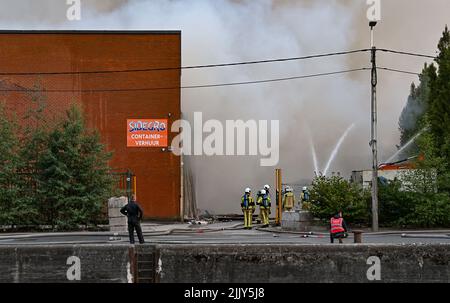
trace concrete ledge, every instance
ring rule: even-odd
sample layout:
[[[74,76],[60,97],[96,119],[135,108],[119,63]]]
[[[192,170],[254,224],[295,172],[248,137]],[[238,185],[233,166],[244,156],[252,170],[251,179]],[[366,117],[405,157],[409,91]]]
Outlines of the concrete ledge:
[[[374,256],[380,259],[381,282],[450,282],[450,245],[360,245],[212,245],[208,246],[190,245],[166,245],[159,248],[162,267],[160,282],[167,282],[222,283],[222,282],[275,283],[281,282],[286,283],[330,283],[369,282],[367,274],[372,264],[368,264],[368,258]]]
[[[103,245],[44,245],[22,246],[0,246],[0,282],[130,282],[139,272],[140,260],[147,260],[146,264],[152,264],[150,270],[146,269],[147,277],[159,282],[220,283],[267,283],[354,282],[378,282],[367,279],[374,267],[373,258],[379,260],[380,282],[409,282],[446,283],[450,282],[450,244],[427,245],[396,245],[374,244],[316,245],[297,244],[297,245],[224,244],[210,245],[170,244],[133,246],[123,244]],[[73,262],[69,262],[71,257],[78,257],[80,266],[80,280],[69,279],[73,270]]]
[[[32,282],[47,282],[51,283],[72,282],[77,282],[90,283],[94,282],[113,283],[126,283],[128,279],[127,265],[129,261],[129,250],[128,245],[41,245],[37,246],[0,246],[0,283],[19,282],[23,283]],[[76,258],[79,258],[79,265],[80,280],[70,280],[72,275],[76,274],[73,266],[77,263]]]
[[[282,216],[281,226],[282,230],[288,230],[305,232],[310,231],[313,220],[314,219],[311,213],[307,211],[293,211],[289,212],[285,211]]]

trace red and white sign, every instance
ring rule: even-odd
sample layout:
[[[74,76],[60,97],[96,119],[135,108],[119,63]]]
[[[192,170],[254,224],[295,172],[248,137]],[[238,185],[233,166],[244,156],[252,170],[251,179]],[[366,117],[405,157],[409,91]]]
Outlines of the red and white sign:
[[[168,119],[127,119],[127,147],[168,147]]]

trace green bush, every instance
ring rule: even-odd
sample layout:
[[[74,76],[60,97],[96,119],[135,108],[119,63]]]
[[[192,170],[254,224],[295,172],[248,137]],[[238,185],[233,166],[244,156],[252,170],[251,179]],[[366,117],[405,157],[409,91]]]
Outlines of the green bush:
[[[400,219],[404,218],[408,216],[414,211],[415,205],[414,197],[413,193],[400,190],[402,185],[400,181],[396,180],[397,181],[390,182],[386,184],[379,183],[379,193],[378,197],[379,203],[379,222],[381,226],[395,226],[402,225]]]
[[[379,185],[380,225],[402,227],[450,227],[450,196],[446,193],[438,193],[415,191],[403,191],[400,186],[400,182],[395,181],[385,185]]]
[[[369,218],[369,211],[368,202],[370,199],[370,193],[360,188],[359,186],[348,181],[339,176],[335,176],[328,178],[324,176],[320,176],[313,179],[312,187],[310,191],[311,201],[310,210],[315,217],[325,220],[330,218],[340,210],[342,210],[346,220],[353,223],[367,223]]]
[[[66,116],[47,124],[36,115],[38,123],[26,123],[27,127],[20,134],[18,125],[0,108],[0,225],[25,225],[48,224],[66,230],[75,228],[79,225],[97,224],[103,220],[103,207],[112,192],[114,180],[110,173],[108,162],[112,153],[106,152],[98,134],[87,130],[84,123],[80,109],[74,106],[66,112]]]
[[[392,181],[385,184],[379,182],[379,220],[380,226],[410,228],[423,228],[450,227],[450,193],[434,191],[433,174],[423,170],[413,172],[407,179],[407,187],[398,180]],[[371,217],[371,197],[370,192],[337,176],[329,178],[321,176],[314,179],[310,192],[311,196],[310,210],[316,218],[327,220],[339,210],[343,211],[345,219],[351,223],[358,223],[369,224]],[[425,181],[428,185],[424,186],[424,176],[430,179]]]
[[[409,223],[415,226],[424,227],[450,227],[450,196],[446,193],[440,193],[435,195],[427,196],[419,196],[416,198],[417,202],[415,206],[413,215],[409,218]]]

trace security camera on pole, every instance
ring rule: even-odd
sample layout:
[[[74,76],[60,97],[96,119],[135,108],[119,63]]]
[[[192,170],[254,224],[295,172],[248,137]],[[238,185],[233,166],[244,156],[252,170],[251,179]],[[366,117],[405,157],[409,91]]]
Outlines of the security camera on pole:
[[[372,148],[372,230],[376,233],[378,230],[378,170],[377,147],[377,103],[376,96],[377,78],[376,55],[376,48],[374,44],[374,28],[378,21],[370,21],[369,25],[371,30],[371,61],[372,65],[371,74],[371,138],[370,145]]]

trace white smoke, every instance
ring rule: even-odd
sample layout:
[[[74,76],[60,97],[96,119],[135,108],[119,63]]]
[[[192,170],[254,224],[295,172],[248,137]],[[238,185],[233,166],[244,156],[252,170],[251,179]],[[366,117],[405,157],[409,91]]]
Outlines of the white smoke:
[[[8,3],[12,11],[0,11],[0,24],[1,28],[28,29],[111,29],[182,30],[182,65],[218,63],[297,56],[369,47],[369,41],[365,1],[331,0],[264,0],[252,1],[224,0],[198,1],[192,0],[112,1],[107,4],[102,0],[82,0],[82,21],[69,23],[65,18],[66,1],[30,1]],[[202,111],[204,119],[234,120],[239,119],[280,120],[281,135],[280,168],[284,169],[283,176],[285,183],[314,177],[314,165],[305,125],[309,125],[317,153],[319,163],[326,163],[337,141],[349,124],[355,123],[355,127],[341,147],[329,169],[347,176],[353,171],[370,167],[369,129],[370,115],[369,73],[357,72],[352,74],[258,85],[190,90],[182,91],[182,109],[185,118],[191,119],[194,111]],[[238,212],[240,192],[249,185],[255,191],[265,184],[274,184],[274,168],[259,167],[259,157],[192,157],[198,207],[220,213]],[[369,53],[318,59],[305,61],[188,71],[183,71],[182,81],[183,85],[247,81],[343,70],[369,66]],[[433,22],[420,22],[434,37],[424,42],[418,34],[413,44],[394,42],[400,39],[410,37],[409,26],[420,26],[415,18],[422,10],[415,8],[410,20],[403,21],[403,29],[379,26],[376,38],[385,47],[412,50],[420,44],[419,50],[430,54],[434,49],[444,24],[439,24],[445,17],[443,7],[448,7],[448,0],[383,1],[384,18],[389,18],[386,23],[398,24],[404,14],[404,9],[411,10],[412,3],[433,6],[437,14],[429,17]],[[409,92],[410,83],[414,78],[383,73],[380,77],[380,154],[391,154],[398,142],[397,122],[399,114]],[[424,60],[415,60],[405,68],[419,72]],[[387,58],[385,62],[395,64],[403,61]],[[395,37],[392,33],[403,33],[403,37]]]

